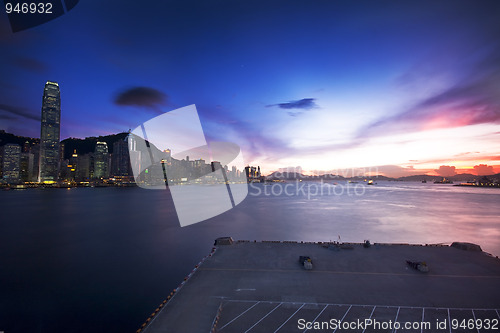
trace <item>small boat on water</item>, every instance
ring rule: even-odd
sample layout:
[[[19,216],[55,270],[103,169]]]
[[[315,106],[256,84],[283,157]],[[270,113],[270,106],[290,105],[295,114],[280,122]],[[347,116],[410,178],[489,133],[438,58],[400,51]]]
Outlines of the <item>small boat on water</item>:
[[[442,179],[443,180],[438,180],[434,181],[434,184],[451,184],[454,182],[450,180],[445,178],[444,176]]]
[[[374,185],[374,184],[373,180],[369,180],[367,183],[367,185]]]

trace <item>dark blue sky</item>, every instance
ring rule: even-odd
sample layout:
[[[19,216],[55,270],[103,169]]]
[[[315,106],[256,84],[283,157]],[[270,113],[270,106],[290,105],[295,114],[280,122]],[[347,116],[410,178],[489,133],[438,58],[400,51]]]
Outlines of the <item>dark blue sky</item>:
[[[449,161],[459,168],[468,168],[480,162],[498,166],[500,121],[500,3],[496,1],[251,1],[81,1],[75,8],[58,19],[25,31],[11,33],[5,13],[0,15],[1,68],[0,73],[0,128],[20,135],[39,136],[39,119],[44,82],[51,79],[60,83],[62,104],[62,138],[93,136],[126,131],[161,113],[196,103],[208,140],[232,140],[242,146],[246,160],[274,169],[280,166],[302,165],[306,170],[388,165],[397,166],[403,174],[415,168],[429,170]],[[460,149],[451,148],[458,139],[464,140]]]

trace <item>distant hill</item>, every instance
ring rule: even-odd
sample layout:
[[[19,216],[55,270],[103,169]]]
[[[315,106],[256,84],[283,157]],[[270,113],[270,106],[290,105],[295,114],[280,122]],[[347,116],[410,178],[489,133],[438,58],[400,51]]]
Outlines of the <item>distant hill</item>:
[[[466,173],[462,173],[464,174],[458,174],[450,177],[446,177],[453,181],[471,181],[476,179],[481,176]]]
[[[88,137],[84,139],[74,138],[69,138],[62,141],[65,145],[64,154],[64,159],[69,159],[75,149],[78,155],[86,154],[95,151],[96,143],[99,142],[106,142],[108,147],[108,152],[111,153],[113,152],[113,144],[118,141],[123,140],[127,137],[128,133],[125,132],[117,134],[104,136],[94,137]]]
[[[276,171],[266,176],[267,179],[293,180],[299,179],[306,180],[353,180],[362,181],[365,179],[388,180],[395,180],[394,178],[386,177],[387,176],[378,175],[370,177],[346,177],[339,175],[330,174],[316,175],[305,175],[300,173],[290,172],[280,172]]]
[[[335,180],[346,179],[343,177],[338,175],[328,174],[317,176],[313,176],[305,175],[301,173],[291,172],[283,172],[275,171],[265,177],[268,179],[291,180],[301,179],[304,180],[314,180],[327,179],[332,180],[337,179]]]
[[[385,176],[381,175],[374,175],[376,176],[364,177],[353,177],[350,179],[357,179],[362,180],[366,179],[379,180],[395,180],[395,178]]]
[[[302,174],[290,172],[291,173],[283,172],[278,172],[276,171],[266,176],[267,179],[292,180],[300,179],[305,180],[351,180],[362,181],[365,179],[394,181],[421,181],[425,180],[428,182],[433,182],[437,180],[440,180],[444,177],[423,174],[419,175],[406,176],[397,178],[393,178],[379,175],[368,177],[345,177],[337,175],[328,174],[317,176],[310,176]],[[462,182],[473,181],[484,176],[480,176],[467,173],[463,173],[446,178],[455,182]],[[494,180],[500,179],[500,174],[493,175],[488,175],[487,178]]]
[[[425,180],[430,182],[431,181],[440,180],[444,177],[440,176],[422,175],[421,175],[413,175],[415,176],[410,176],[402,177],[398,178],[398,180],[407,181],[420,181]],[[468,173],[461,173],[463,174],[458,174],[453,176],[447,177],[446,178],[450,180],[455,182],[464,181],[472,181],[477,179],[483,176],[480,176]],[[490,175],[493,177],[496,175]]]
[[[441,177],[436,176],[432,176],[424,174],[422,175],[418,175],[406,176],[397,178],[397,180],[402,181],[422,181],[424,180],[429,181],[433,181],[437,179],[441,179]]]
[[[27,141],[31,144],[29,145],[34,145],[39,143],[39,139],[38,138],[34,138],[21,136],[17,136],[13,134],[5,132],[4,130],[0,130],[0,146],[2,146],[9,143],[17,144],[23,147],[24,143]]]

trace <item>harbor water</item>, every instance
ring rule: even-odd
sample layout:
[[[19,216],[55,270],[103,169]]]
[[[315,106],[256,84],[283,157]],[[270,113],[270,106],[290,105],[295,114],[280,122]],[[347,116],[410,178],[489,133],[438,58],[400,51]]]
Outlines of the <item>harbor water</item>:
[[[248,197],[239,205],[223,214],[187,227],[180,228],[169,191],[134,188],[103,188],[35,189],[0,191],[1,218],[0,223],[0,331],[11,333],[18,332],[134,332],[150,314],[212,248],[214,238],[231,235],[234,239],[361,242],[367,238],[372,242],[389,243],[448,244],[456,240],[480,244],[483,251],[500,256],[500,189],[457,187],[447,184],[427,184],[408,182],[382,182],[372,185],[328,181],[276,183],[271,185],[250,184]]]

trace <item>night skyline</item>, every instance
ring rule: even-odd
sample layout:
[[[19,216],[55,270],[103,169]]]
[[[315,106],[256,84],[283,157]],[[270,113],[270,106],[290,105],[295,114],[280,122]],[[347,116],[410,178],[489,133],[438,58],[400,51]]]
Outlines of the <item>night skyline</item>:
[[[82,2],[66,15],[35,28],[12,34],[5,13],[0,18],[0,44],[3,48],[0,87],[0,129],[19,135],[38,137],[40,126],[40,90],[46,80],[54,80],[61,85],[61,138],[97,136],[125,132],[162,113],[196,103],[208,141],[231,141],[241,146],[247,164],[262,166],[265,173],[289,166],[299,166],[308,171],[379,166],[382,175],[399,176],[432,172],[444,165],[455,166],[459,172],[474,172],[474,166],[485,164],[500,172],[500,44],[499,3],[483,1],[480,6],[471,2],[405,3],[388,2],[353,4],[322,2],[313,5],[296,2],[276,3],[152,3],[140,8],[134,2],[89,2]]]

